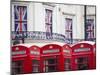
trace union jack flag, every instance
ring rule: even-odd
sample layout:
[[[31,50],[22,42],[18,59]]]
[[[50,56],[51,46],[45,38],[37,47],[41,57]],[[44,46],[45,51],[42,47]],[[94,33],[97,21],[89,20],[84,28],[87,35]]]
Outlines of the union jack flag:
[[[52,10],[46,9],[45,12],[45,22],[46,26],[45,24],[46,33],[46,37],[49,38],[52,36]]]
[[[46,9],[45,20],[46,23],[50,25],[51,23],[52,25],[52,10]]]
[[[86,24],[87,24],[86,27],[86,39],[90,39],[89,40],[94,38],[94,20],[92,19],[87,19]]]
[[[66,38],[71,39],[72,39],[72,19],[66,18],[65,21],[66,19],[65,26],[65,30]]]
[[[14,8],[14,19],[15,27],[15,31],[19,31],[19,32],[23,31],[27,31],[27,6],[19,6],[15,5]]]

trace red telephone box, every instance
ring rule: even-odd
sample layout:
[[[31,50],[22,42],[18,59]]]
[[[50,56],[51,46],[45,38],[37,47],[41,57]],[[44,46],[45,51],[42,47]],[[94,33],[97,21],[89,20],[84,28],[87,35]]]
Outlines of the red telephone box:
[[[38,46],[34,45],[29,48],[30,52],[29,56],[30,54],[30,58],[31,64],[30,62],[31,66],[31,72],[34,73],[39,73],[40,71],[40,48]]]
[[[41,61],[41,72],[51,72],[64,71],[64,60],[62,51],[63,51],[61,46],[60,46],[56,44],[50,44],[43,46],[41,49],[41,59],[40,57]]]
[[[93,63],[92,67],[93,65],[92,69],[95,69],[96,67],[96,43],[92,41],[83,41],[78,43],[87,43],[93,46],[93,51],[92,49],[93,53]]]
[[[73,66],[73,70],[83,70],[92,69],[93,67],[93,46],[91,44],[85,43],[78,43],[72,46],[72,60],[73,64],[72,62]]]
[[[72,70],[72,50],[70,46],[66,44],[63,46],[62,45],[63,50],[64,62],[64,71],[68,71]]]
[[[25,62],[29,60],[28,57],[28,52],[29,54],[28,49],[28,47],[20,45],[15,45],[17,46],[12,46],[12,73],[13,75],[17,74],[21,74],[29,71],[28,69],[27,71],[23,68],[29,68],[29,66],[26,66]]]

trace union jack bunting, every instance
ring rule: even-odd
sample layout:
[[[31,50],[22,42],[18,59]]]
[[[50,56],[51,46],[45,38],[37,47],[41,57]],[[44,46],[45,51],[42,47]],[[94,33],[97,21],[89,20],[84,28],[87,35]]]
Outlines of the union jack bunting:
[[[72,39],[72,19],[66,18],[65,21],[65,30],[66,38],[68,39]]]
[[[27,31],[27,6],[19,6],[15,5],[14,8],[14,19],[15,27],[15,31],[21,31],[19,32],[23,31]]]
[[[86,24],[86,39],[90,39],[89,40],[94,38],[94,20],[92,19],[87,19]]]

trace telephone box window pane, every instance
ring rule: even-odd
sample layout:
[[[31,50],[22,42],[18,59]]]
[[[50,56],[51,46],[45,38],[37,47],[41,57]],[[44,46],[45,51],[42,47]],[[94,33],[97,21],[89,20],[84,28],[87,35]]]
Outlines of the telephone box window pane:
[[[39,65],[40,67],[39,62],[38,60],[33,60],[33,66],[32,64],[33,70],[33,72],[39,72]]]
[[[47,60],[46,59],[44,63],[45,65],[56,64],[56,59],[48,59]]]
[[[71,63],[69,58],[68,58],[66,59],[65,60],[65,69],[66,71],[71,70]]]
[[[52,72],[57,71],[56,67],[57,69],[57,59],[52,59],[54,58],[50,59],[52,58],[48,59],[47,58],[44,62],[44,67],[45,65],[44,71],[47,72]]]
[[[57,62],[53,59],[48,59],[48,64],[55,64]]]
[[[76,61],[77,69],[80,70],[85,70],[89,68],[88,63],[88,58],[86,57],[81,57],[79,58],[78,58],[74,61]]]
[[[34,66],[36,67],[33,67],[33,72],[39,72],[39,70],[38,66]]]
[[[39,65],[39,61],[37,60],[33,60],[33,65]]]
[[[78,64],[78,70],[87,70],[88,68],[88,64]]]
[[[70,59],[66,59],[65,62],[66,63],[70,63]]]
[[[80,57],[82,58],[77,58],[76,61],[78,63],[82,63],[86,62],[87,63],[88,62],[88,58],[82,57],[84,58]]]
[[[12,62],[12,74],[21,74],[22,72],[23,66],[22,65],[22,61],[15,61],[17,62]]]
[[[66,63],[65,68],[66,71],[71,70],[71,66],[67,64]]]
[[[45,66],[45,72],[53,72],[57,71],[56,66]]]
[[[56,66],[48,66],[48,72],[52,72],[56,71]]]

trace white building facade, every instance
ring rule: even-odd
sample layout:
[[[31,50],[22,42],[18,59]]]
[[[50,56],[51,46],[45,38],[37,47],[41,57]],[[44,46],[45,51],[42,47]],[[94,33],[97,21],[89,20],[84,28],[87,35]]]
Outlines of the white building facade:
[[[70,40],[75,39],[84,40],[88,39],[86,40],[92,39],[92,41],[94,41],[96,37],[95,38],[96,32],[96,7],[94,6],[86,5],[80,5],[62,4],[49,3],[43,2],[12,2],[12,14],[11,12],[12,24],[11,28],[12,34],[12,39],[15,40],[16,40],[15,36],[16,36],[15,32],[29,32],[27,33],[29,37],[21,39],[24,39],[24,43],[30,42],[34,42],[34,38],[33,35],[36,34],[37,38],[36,36],[35,40],[43,40],[41,39],[45,38],[47,42],[50,39],[54,41],[55,38],[56,40],[58,36],[58,40],[61,39],[61,40],[64,39],[63,42],[65,42],[64,40],[68,39]],[[29,38],[31,39],[29,40],[28,38]],[[14,41],[11,42],[14,43]],[[35,33],[30,33],[33,32]],[[86,10],[85,8],[86,6]],[[43,32],[45,33],[42,33]]]

